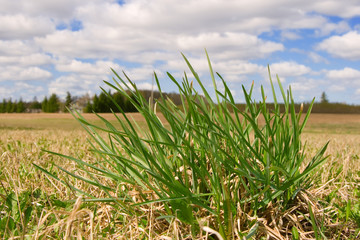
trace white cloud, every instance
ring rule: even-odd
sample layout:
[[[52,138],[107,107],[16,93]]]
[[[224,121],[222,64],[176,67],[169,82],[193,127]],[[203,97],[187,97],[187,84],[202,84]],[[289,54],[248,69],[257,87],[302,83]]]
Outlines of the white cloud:
[[[73,59],[71,60],[63,58],[62,58],[56,62],[56,69],[61,72],[68,72],[80,74],[93,75],[105,75],[110,73],[110,68],[120,68],[120,66],[110,61],[97,61],[94,63],[84,62],[77,60]]]
[[[226,32],[222,34],[218,33],[212,33],[202,34],[195,36],[180,36],[177,40],[179,48],[185,51],[194,52],[203,52],[203,49],[206,48],[216,54],[214,54],[217,59],[230,59],[228,58],[247,59],[262,58],[276,51],[283,51],[285,47],[281,44],[269,41],[264,41],[253,35],[248,34],[244,33],[238,33]]]
[[[173,71],[179,71],[183,73],[184,71],[190,72],[190,70],[188,71],[188,67],[186,63],[182,57],[178,57],[177,59],[167,61],[165,62],[167,63],[160,67],[165,71],[171,71],[171,75]],[[207,64],[206,58],[192,57],[186,55],[187,60],[189,61],[195,71],[201,73],[209,70],[208,63]],[[203,52],[203,56],[205,55]],[[212,54],[210,54],[211,58]]]
[[[332,16],[339,16],[344,18],[348,18],[352,17],[359,16],[360,9],[360,5],[359,1],[355,0],[345,0],[341,1],[333,0],[322,0],[318,1],[303,1],[304,3],[304,8],[309,11],[315,11],[324,14]]]
[[[34,97],[40,97],[42,94],[44,90],[44,87],[31,84],[30,84],[27,82],[19,81],[14,84],[16,89],[21,89],[20,98],[21,96],[24,101],[28,101],[33,100]],[[39,101],[42,98],[38,98]]]
[[[329,91],[336,92],[341,92],[346,90],[346,87],[343,85],[330,85],[328,88]]]
[[[159,69],[155,69],[152,65],[146,65],[141,67],[135,68],[127,68],[123,69],[123,70],[128,77],[134,82],[145,81],[151,82],[153,78],[153,74],[154,72],[156,73],[158,77],[160,77],[164,76],[164,75],[163,71]],[[120,76],[121,78],[120,70],[121,69],[114,69]]]
[[[37,53],[39,49],[37,47],[30,43],[26,43],[23,41],[18,40],[8,41],[4,41],[0,40],[0,56],[21,56],[33,54]]]
[[[147,66],[136,68],[121,68],[116,64],[113,65],[112,62],[99,61],[93,64],[89,63],[86,63],[75,60],[70,61],[62,60],[64,65],[58,65],[58,68],[71,74],[62,76],[49,83],[48,90],[48,94],[55,93],[61,97],[65,97],[68,90],[74,95],[80,96],[88,93],[91,95],[99,91],[99,85],[107,89],[110,87],[104,85],[103,80],[112,82],[111,78],[113,75],[107,70],[110,68],[100,67],[99,66],[111,65],[125,81],[127,79],[121,74],[122,69],[132,81],[137,82],[139,88],[144,89],[151,89],[151,85],[150,83],[153,75],[154,68],[151,66]],[[162,76],[162,72],[157,69],[157,75]]]
[[[320,63],[322,62],[328,64],[329,62],[329,60],[323,57],[317,53],[315,52],[309,52],[308,55],[311,60],[316,63]]]
[[[131,54],[130,54],[123,58],[131,62],[136,62],[141,63],[146,65],[150,65],[157,61],[163,62],[168,61],[176,60],[180,58],[181,58],[180,51],[178,48],[176,51],[169,51],[164,49],[164,50],[144,51],[135,52]]]
[[[50,19],[42,17],[27,17],[18,13],[17,15],[0,15],[0,38],[5,40],[10,39],[26,39],[31,38],[34,36],[43,36],[52,32],[56,29]]]
[[[202,34],[194,36],[189,35],[169,36],[156,36],[146,32],[135,32],[128,34],[131,30],[102,27],[99,29],[95,25],[93,29],[89,28],[78,32],[64,31],[60,31],[42,38],[36,38],[36,42],[46,51],[60,56],[64,55],[70,57],[82,56],[82,58],[100,58],[105,57],[116,58],[120,56],[125,60],[130,60],[142,63],[152,63],[149,61],[161,60],[165,61],[170,57],[174,56],[174,52],[190,52],[193,54],[203,53],[203,49],[206,48],[215,56],[222,59],[229,58],[252,59],[267,56],[276,51],[283,51],[284,47],[282,44],[269,41],[264,41],[253,35],[238,33],[223,33],[225,34],[214,33]],[[152,51],[159,54],[152,55]],[[133,55],[137,55],[136,59]]]
[[[346,67],[340,70],[324,70],[325,79],[327,79],[327,83],[323,85],[328,86],[329,91],[336,92],[342,92],[346,93],[346,97],[345,98],[347,102],[350,101],[348,100],[353,101],[355,96],[352,96],[353,92],[353,90],[358,89],[360,85],[360,71],[352,68]]]
[[[292,1],[277,0],[264,2],[263,0],[243,1],[222,1],[218,0],[208,1],[204,0],[182,1],[171,2],[164,0],[156,0],[150,1],[137,0],[135,1],[128,1],[122,6],[109,3],[105,4],[87,4],[78,9],[77,16],[87,22],[102,24],[106,26],[113,25],[127,25],[132,29],[144,28],[156,33],[166,31],[171,34],[177,32],[193,35],[200,32],[212,32],[233,31],[238,32],[238,31],[255,34],[270,30],[275,27],[292,29],[297,28],[320,28],[328,21],[317,13],[326,13],[327,15],[354,16],[358,15],[355,9],[360,7],[358,2],[345,0],[340,2],[335,0],[311,1],[312,0]],[[331,8],[327,7],[332,4]]]
[[[214,63],[214,69],[221,74],[222,73],[237,75],[245,75],[259,73],[263,71],[266,71],[266,68],[257,64],[252,63],[244,61],[236,60],[233,60],[229,61],[221,61]]]
[[[281,29],[314,29],[322,27],[322,26],[328,22],[328,20],[324,17],[320,15],[316,14],[308,14],[301,10],[297,10],[299,11],[293,11],[292,13],[290,10],[288,14],[294,13],[294,16],[285,15],[287,20],[285,22],[283,17],[279,17],[278,21],[277,21],[275,26],[276,26]],[[302,7],[304,6],[299,6]]]
[[[245,61],[237,60],[231,60],[229,61],[224,61],[214,62],[213,67],[214,71],[218,72],[224,79],[225,81],[234,82],[243,82],[247,80],[248,80],[249,75],[259,74],[263,74],[267,72],[267,71],[266,67],[260,65]]]
[[[340,34],[352,30],[346,21],[341,21],[338,23],[326,23],[320,28],[315,31],[315,34],[318,36],[326,36],[332,33]]]
[[[291,86],[292,91],[301,91],[303,92],[308,91],[314,89],[314,88],[316,85],[316,83],[315,82],[311,80],[312,81],[300,81],[294,82],[290,84]]]
[[[318,43],[317,49],[325,51],[336,57],[352,60],[360,60],[360,33],[356,31],[352,31],[340,36],[333,36],[327,39],[326,39],[319,44]]]
[[[26,66],[30,66],[43,65],[52,63],[52,59],[49,55],[38,53],[33,54],[20,56],[0,56],[0,64],[5,65],[13,65]]]
[[[17,94],[19,98],[19,96],[26,97],[26,93],[29,95],[34,96],[35,92],[33,94],[30,89],[36,90],[31,88],[32,84],[37,84],[30,81],[44,81],[50,79],[53,75],[50,71],[43,68],[47,65],[50,66],[53,62],[51,56],[43,53],[38,52],[38,48],[34,46],[32,42],[15,40],[0,41],[0,81],[3,84],[11,85],[12,80],[16,82],[13,88],[17,89]],[[27,81],[26,90],[21,88],[22,87],[18,84],[23,81]]]
[[[108,79],[110,66],[119,71],[124,70],[130,78],[145,88],[149,87],[154,69],[162,77],[165,71],[175,71],[175,76],[183,76],[182,71],[189,71],[180,54],[181,51],[187,56],[199,75],[205,75],[204,81],[208,80],[208,67],[203,48],[208,50],[215,71],[219,72],[227,81],[233,81],[234,86],[250,78],[262,76],[268,80],[266,68],[263,58],[271,57],[270,61],[275,62],[271,67],[272,73],[278,73],[282,80],[288,77],[298,89],[308,87],[302,85],[301,77],[315,74],[310,68],[299,61],[311,61],[315,63],[334,63],[332,58],[326,59],[316,51],[323,50],[334,56],[354,60],[360,60],[360,35],[355,26],[351,32],[347,19],[359,15],[360,2],[356,0],[318,0],[287,1],[283,0],[266,1],[260,0],[247,1],[195,0],[190,1],[144,0],[131,0],[118,4],[113,0],[67,0],[55,2],[46,0],[29,1],[25,0],[0,0],[0,81],[16,80],[19,84],[31,79],[49,80],[53,75],[57,79],[49,83],[50,91],[64,93],[68,90],[81,94],[89,91],[96,92],[103,79]],[[296,46],[301,50],[302,58],[285,48],[287,46],[291,47],[291,42],[280,43],[285,40],[297,40],[302,38],[305,45]],[[310,53],[311,45],[321,37],[347,32],[343,36],[330,37],[322,42]],[[71,31],[70,24],[75,21],[80,23],[82,27],[79,31]],[[320,72],[330,80],[336,72]],[[326,16],[336,16],[346,18],[338,21]],[[56,30],[54,26],[65,25],[66,30]],[[295,61],[283,61],[282,56]],[[336,82],[332,81],[335,90]]]
[[[84,76],[80,76],[75,74],[71,74],[73,75],[62,76],[49,83],[48,88],[48,94],[56,93],[57,95],[61,97],[65,97],[66,96],[66,92],[69,91],[74,95],[79,96],[83,95],[87,93],[92,94],[98,91],[99,87],[98,87],[102,80],[98,79],[94,79],[89,76],[88,77]]]
[[[315,97],[321,92],[324,91],[323,87],[326,82],[324,80],[320,79],[316,79],[303,76],[302,76],[295,78],[295,80],[289,84],[293,93],[294,98],[295,102],[304,101],[310,102]]]
[[[352,68],[347,67],[341,70],[330,70],[326,72],[326,77],[333,80],[343,81],[344,80],[354,80],[359,82],[360,84],[360,71]]]
[[[135,86],[139,89],[144,90],[152,90],[156,91],[157,89],[157,88],[154,84],[154,87],[152,84],[148,83],[139,83]]]
[[[7,99],[11,98],[16,91],[15,88],[12,88],[0,86],[0,91],[1,99],[0,101],[3,101],[3,99]]]
[[[90,3],[103,2],[103,3],[108,2],[114,2],[111,0],[66,0],[58,1],[38,0],[34,1],[22,0],[11,1],[7,0],[0,0],[0,14],[15,14],[21,12],[29,16],[46,16],[50,18],[61,19],[67,19],[72,17],[76,13],[78,8],[82,6]]]
[[[162,49],[166,49],[168,44],[169,38],[154,35],[146,31],[146,29],[132,32],[131,29],[98,25],[96,26],[89,26],[82,30],[77,32],[73,32],[68,30],[58,31],[53,34],[48,35],[44,38],[35,38],[35,42],[44,49],[44,51],[50,52],[58,56],[65,56],[75,58],[80,56],[83,58],[118,58],[120,57],[126,60],[127,56],[144,51],[150,52]],[[141,63],[141,58],[137,60]]]
[[[260,73],[267,70],[264,67],[247,61],[239,60],[222,60],[212,56],[214,54],[209,53],[211,59],[217,59],[217,61],[210,61],[214,72],[218,72],[225,80],[238,82],[246,79],[246,75],[250,75]],[[185,61],[179,57],[175,60],[168,61],[163,65],[161,66],[161,70],[165,71],[169,71],[175,78],[182,78],[184,71],[186,72],[188,77],[192,77],[192,74],[189,69]],[[202,58],[186,57],[197,74],[201,77],[205,75],[210,73],[209,66],[204,53]]]
[[[281,38],[284,40],[295,40],[303,38],[301,36],[301,35],[298,34],[294,32],[290,31],[282,31],[281,34]]]
[[[122,5],[110,3],[91,2],[78,7],[74,16],[82,22],[84,27],[80,32],[58,31],[45,37],[37,37],[36,41],[44,50],[60,56],[91,58],[116,58],[120,56],[124,60],[150,64],[157,60],[164,61],[175,52],[185,51],[198,54],[203,48],[207,48],[215,57],[223,59],[250,59],[267,56],[276,51],[284,51],[284,46],[280,43],[262,40],[256,36],[258,34],[276,29],[283,30],[283,37],[289,39],[296,39],[300,36],[293,30],[300,29],[319,29],[323,34],[331,32],[344,32],[348,27],[345,22],[334,24],[324,17],[309,10],[313,5],[311,1],[294,2],[274,1],[266,3],[260,0],[249,2],[229,1],[225,2],[196,0],[189,2],[171,2],[160,0],[149,1],[128,1]]]
[[[38,67],[28,67],[10,66],[6,66],[4,67],[0,67],[0,81],[22,81],[27,80],[25,81],[36,80],[44,80],[48,79],[53,75],[48,71],[44,70]]]
[[[307,74],[311,72],[311,68],[308,67],[304,65],[296,63],[297,62],[283,62],[275,63],[270,65],[270,69],[271,73],[279,75],[280,79],[288,77],[296,77],[301,76]]]

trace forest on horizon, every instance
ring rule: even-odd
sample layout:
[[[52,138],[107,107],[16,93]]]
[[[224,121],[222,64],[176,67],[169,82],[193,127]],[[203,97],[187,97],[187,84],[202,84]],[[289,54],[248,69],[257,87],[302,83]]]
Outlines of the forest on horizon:
[[[98,95],[96,94],[92,97],[87,94],[82,96],[72,96],[70,92],[68,92],[64,102],[55,93],[50,95],[49,97],[45,97],[42,101],[38,101],[36,97],[31,101],[24,101],[21,99],[17,101],[13,101],[10,99],[3,99],[0,103],[0,113],[38,113],[43,112],[48,113],[67,112],[67,108],[76,110],[80,112],[89,113],[95,112],[102,113],[119,112],[118,108],[109,97],[109,94],[121,108],[125,112],[137,112],[136,107],[119,93],[103,92]],[[352,105],[344,103],[337,103],[329,102],[328,98],[325,92],[323,92],[319,101],[314,103],[312,110],[313,113],[353,114],[360,114],[360,105]],[[160,93],[158,91],[140,90],[141,93],[147,102],[152,97],[155,101],[160,97]],[[181,96],[177,93],[164,93],[166,97],[172,100],[176,105],[181,106]],[[306,112],[312,103],[307,102],[303,104],[303,111]],[[245,111],[246,103],[238,103],[237,107]],[[296,109],[300,109],[302,103],[296,103]],[[268,103],[269,110],[273,103]],[[285,109],[281,103],[280,108]]]

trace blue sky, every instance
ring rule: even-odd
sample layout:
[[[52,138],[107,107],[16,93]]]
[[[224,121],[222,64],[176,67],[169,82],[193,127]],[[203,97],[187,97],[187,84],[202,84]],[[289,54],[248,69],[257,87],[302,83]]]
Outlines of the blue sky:
[[[157,73],[165,91],[172,92],[177,90],[167,77],[166,72],[170,73],[180,80],[184,71],[188,71],[180,52],[188,57],[210,92],[212,87],[204,49],[206,48],[211,58],[214,70],[220,73],[230,86],[237,101],[242,102],[241,86],[250,87],[253,80],[255,84],[255,97],[259,95],[259,89],[262,84],[270,95],[267,67],[269,63],[273,78],[277,73],[285,87],[291,85],[296,102],[308,102],[315,96],[318,100],[322,92],[326,92],[330,101],[360,105],[360,2],[356,0],[328,0],[324,1],[296,0],[292,1],[280,0],[267,1],[259,0],[248,1],[242,0],[189,0],[179,1],[157,0],[148,1],[142,0],[119,1],[109,0],[72,0],[56,1],[38,0],[32,1],[20,0],[14,1],[0,0],[0,98],[32,100],[35,95],[40,100],[52,93],[64,98],[67,91],[77,96],[99,93],[104,80],[111,80],[110,66],[120,72],[124,70],[130,78],[136,82],[139,88],[151,89],[152,76],[153,70]]]

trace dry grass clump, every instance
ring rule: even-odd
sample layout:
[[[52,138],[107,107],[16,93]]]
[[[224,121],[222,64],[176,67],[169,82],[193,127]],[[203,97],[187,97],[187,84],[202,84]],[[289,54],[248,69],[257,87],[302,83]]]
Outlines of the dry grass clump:
[[[76,238],[80,233],[86,239],[137,239],[141,238],[154,239],[182,239],[191,230],[175,218],[170,221],[164,219],[156,219],[164,209],[160,202],[142,206],[142,212],[135,216],[118,213],[116,208],[105,203],[89,203],[75,204],[75,200],[81,197],[76,193],[71,191],[65,186],[34,169],[31,163],[35,162],[44,166],[50,166],[52,162],[62,166],[71,172],[76,166],[69,161],[41,151],[42,147],[57,152],[82,156],[90,160],[94,157],[89,151],[89,145],[86,141],[86,134],[82,131],[73,132],[58,130],[1,130],[0,141],[1,157],[0,161],[1,175],[1,218],[5,220],[6,214],[13,216],[12,212],[3,207],[3,203],[13,191],[20,205],[24,200],[27,191],[30,196],[23,207],[32,206],[34,209],[26,226],[20,219],[18,223],[19,232],[2,229],[2,237],[21,236],[34,239],[41,238],[64,239],[67,228],[71,237]],[[259,223],[259,230],[263,236],[268,236],[274,239],[291,239],[292,226],[296,226],[299,231],[300,239],[310,239],[314,236],[313,227],[308,224],[305,217],[310,218],[306,201],[310,203],[318,224],[332,229],[332,235],[326,236],[330,239],[348,239],[357,239],[359,227],[350,216],[346,223],[346,214],[337,207],[346,207],[348,199],[353,207],[360,198],[353,190],[359,189],[360,180],[359,176],[360,168],[359,159],[360,139],[359,135],[337,134],[304,134],[304,138],[307,142],[307,153],[312,156],[315,150],[324,143],[326,138],[331,140],[327,153],[331,155],[328,160],[319,170],[317,180],[309,191],[311,197],[304,193],[300,195],[308,200],[294,203],[294,206],[282,213],[276,206],[270,207],[262,219],[256,219]],[[247,210],[238,208],[239,220],[236,224],[238,229],[243,232],[251,230],[246,223],[253,218]],[[209,239],[212,230],[205,228],[208,232],[202,231],[198,238]],[[204,226],[210,226],[213,219],[205,217],[201,220]],[[318,205],[323,201],[329,202],[329,206]],[[137,192],[133,190],[133,197],[139,197]],[[81,186],[80,180],[76,185]],[[235,238],[242,239],[236,234]],[[101,192],[93,191],[97,193],[101,196]]]
[[[41,148],[52,148],[73,154],[77,152],[85,153],[87,148],[84,135],[79,132],[74,133],[59,131],[14,130],[1,130],[0,143],[0,149],[1,153],[0,162],[1,167],[0,178],[1,185],[0,192],[2,200],[2,204],[0,205],[1,215],[0,229],[1,237],[18,236],[34,233],[36,227],[37,228],[42,216],[53,209],[58,198],[64,201],[73,198],[75,195],[70,192],[67,187],[60,185],[39,172],[32,166],[32,161],[49,166],[54,162],[64,163],[65,162],[49,154],[43,152]]]
[[[51,178],[34,168],[33,163],[49,168],[53,163],[69,171],[75,171],[82,176],[87,174],[76,168],[73,162],[67,160],[42,151],[45,148],[54,151],[81,157],[92,162],[97,160],[89,150],[89,145],[86,139],[86,134],[82,131],[44,130],[1,130],[0,141],[0,148],[1,152],[0,165],[1,172],[0,179],[1,184],[0,191],[1,202],[0,207],[0,216],[2,221],[0,227],[0,237],[5,238],[29,237],[35,239],[62,238],[67,239],[81,236],[87,239],[97,239],[101,238],[112,239],[135,239],[147,237],[160,237],[162,232],[166,235],[171,236],[175,233],[186,231],[177,229],[180,225],[177,220],[170,224],[165,220],[156,220],[160,212],[163,212],[163,205],[154,203],[140,208],[143,211],[134,216],[119,213],[116,207],[103,203],[82,203],[83,196],[69,188],[64,184]],[[64,181],[92,194],[100,199],[105,196],[104,192],[93,186],[69,177],[65,175],[56,168],[48,170]],[[139,194],[135,190],[129,192],[134,199],[139,198]],[[24,220],[27,209],[32,209],[28,220]],[[17,223],[12,226],[9,219],[13,219]],[[5,204],[10,201],[13,205]]]
[[[331,143],[327,151],[329,158],[327,162],[321,167],[317,173],[316,180],[311,190],[311,192],[322,205],[324,214],[324,225],[332,229],[334,236],[339,235],[340,238],[345,239],[350,236],[353,240],[359,237],[360,217],[360,166],[359,162],[360,150],[360,139],[359,135],[345,134],[324,134],[313,134],[305,135],[305,139],[307,139],[312,147],[316,148],[325,139],[331,139]]]

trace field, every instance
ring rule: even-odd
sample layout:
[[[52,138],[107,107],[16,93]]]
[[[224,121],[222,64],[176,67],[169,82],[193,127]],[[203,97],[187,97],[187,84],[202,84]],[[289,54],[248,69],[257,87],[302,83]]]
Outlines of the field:
[[[61,113],[50,114],[48,113],[22,114],[8,114],[0,114],[0,129],[2,130],[6,129],[11,130],[53,130],[55,129],[67,131],[78,130],[83,129],[71,114]],[[355,135],[360,134],[360,115],[356,114],[311,114],[309,121],[306,128],[305,132],[310,133],[321,133],[336,134],[334,133]],[[101,122],[96,115],[86,113],[82,116],[94,123],[101,123]],[[143,122],[144,120],[140,113],[132,113],[128,115],[138,122]],[[113,114],[106,113],[104,114],[99,114],[111,122],[116,122],[116,119]]]
[[[77,121],[69,114],[0,114],[0,203],[0,236],[4,238],[37,239],[80,238],[81,234],[85,239],[134,239],[138,238],[147,239],[170,239],[171,236],[180,235],[181,229],[178,222],[173,222],[164,229],[162,221],[155,220],[158,205],[145,206],[142,215],[127,219],[105,203],[88,203],[74,202],[79,199],[79,194],[66,187],[35,168],[32,163],[37,164],[70,184],[90,192],[97,191],[94,187],[70,177],[52,167],[53,163],[69,171],[76,169],[74,162],[43,151],[43,149],[95,162],[99,159],[97,155],[90,152],[90,144],[86,140],[88,136]],[[348,237],[355,239],[359,236],[360,218],[360,115],[312,114],[302,137],[302,142],[307,142],[306,155],[314,155],[316,150],[330,140],[330,144],[326,152],[329,157],[316,173],[316,179],[310,191],[320,204],[325,203],[329,206],[321,213],[330,217],[323,224],[333,229],[334,238],[344,239]],[[85,118],[96,124],[102,124],[93,114],[84,114]],[[139,114],[134,113],[130,116],[141,125],[144,120]],[[116,119],[110,114],[101,114],[107,119],[116,125]],[[138,197],[136,189],[132,189],[133,198]],[[106,193],[101,192],[95,194],[100,197],[105,197]],[[317,225],[322,228],[321,220]],[[204,233],[203,240],[207,237]]]

